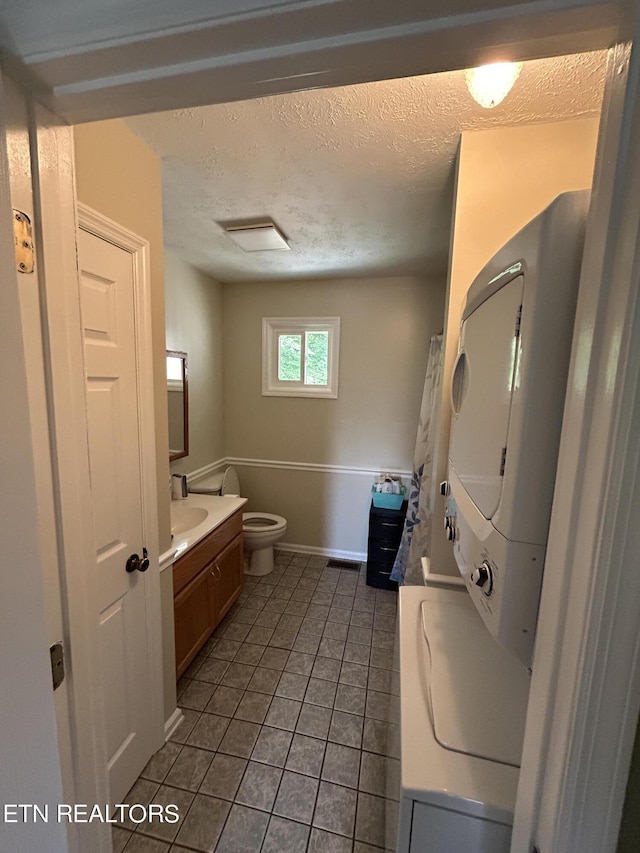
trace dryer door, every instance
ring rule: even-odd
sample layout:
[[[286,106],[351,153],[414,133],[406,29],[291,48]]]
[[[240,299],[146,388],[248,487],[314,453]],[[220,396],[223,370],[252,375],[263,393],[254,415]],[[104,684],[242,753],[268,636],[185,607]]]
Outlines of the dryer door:
[[[461,331],[460,352],[452,380],[452,403],[453,413],[450,449],[450,461],[466,491],[485,518],[490,519],[498,507],[502,491],[504,451],[506,447],[512,394],[516,382],[519,351],[516,329],[518,316],[522,303],[524,278],[521,274],[488,298],[462,323]]]

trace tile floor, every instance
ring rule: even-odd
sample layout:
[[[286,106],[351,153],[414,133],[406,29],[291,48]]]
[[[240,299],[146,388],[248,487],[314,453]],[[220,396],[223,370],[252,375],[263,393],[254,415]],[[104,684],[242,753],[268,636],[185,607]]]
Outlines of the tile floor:
[[[367,588],[363,571],[328,568],[324,558],[277,552],[273,574],[261,579],[248,579],[241,597],[179,682],[177,699],[186,719],[177,732],[151,760],[127,797],[127,803],[178,804],[181,820],[176,824],[160,823],[114,826],[114,850],[118,853],[162,853],[184,851],[209,851],[219,853],[374,853],[384,848],[385,781],[387,762],[396,762],[387,756],[389,694],[394,693],[392,665],[396,618],[396,593]]]

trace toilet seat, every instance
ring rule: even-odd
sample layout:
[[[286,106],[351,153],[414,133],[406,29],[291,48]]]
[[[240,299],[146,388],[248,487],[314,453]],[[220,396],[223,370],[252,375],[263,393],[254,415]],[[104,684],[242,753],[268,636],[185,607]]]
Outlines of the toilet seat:
[[[257,577],[269,574],[274,568],[273,545],[286,534],[287,526],[287,519],[281,516],[264,512],[247,512],[242,515],[243,525],[244,548],[246,563],[245,573]],[[240,494],[240,485],[236,471],[232,466],[228,466],[223,473],[219,472],[196,481],[193,485],[189,484],[189,492],[196,494],[208,494],[232,497]]]
[[[286,527],[286,519],[278,515],[260,512],[251,512],[247,513],[243,513],[243,532],[258,536],[262,533],[271,535]]]

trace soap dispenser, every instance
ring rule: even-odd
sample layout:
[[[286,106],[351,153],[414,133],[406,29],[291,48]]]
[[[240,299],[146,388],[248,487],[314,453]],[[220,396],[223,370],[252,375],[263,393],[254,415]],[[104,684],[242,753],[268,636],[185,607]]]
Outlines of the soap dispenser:
[[[172,492],[172,498],[175,500],[180,500],[188,498],[187,476],[182,474],[171,474]]]

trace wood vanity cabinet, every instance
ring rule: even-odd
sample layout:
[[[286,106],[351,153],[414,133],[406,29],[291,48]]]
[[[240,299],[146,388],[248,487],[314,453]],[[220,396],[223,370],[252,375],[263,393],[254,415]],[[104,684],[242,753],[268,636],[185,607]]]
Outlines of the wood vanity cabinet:
[[[177,678],[182,675],[212,632],[239,596],[244,583],[242,532],[242,511],[238,510],[184,555],[175,562],[173,569],[176,664]]]

